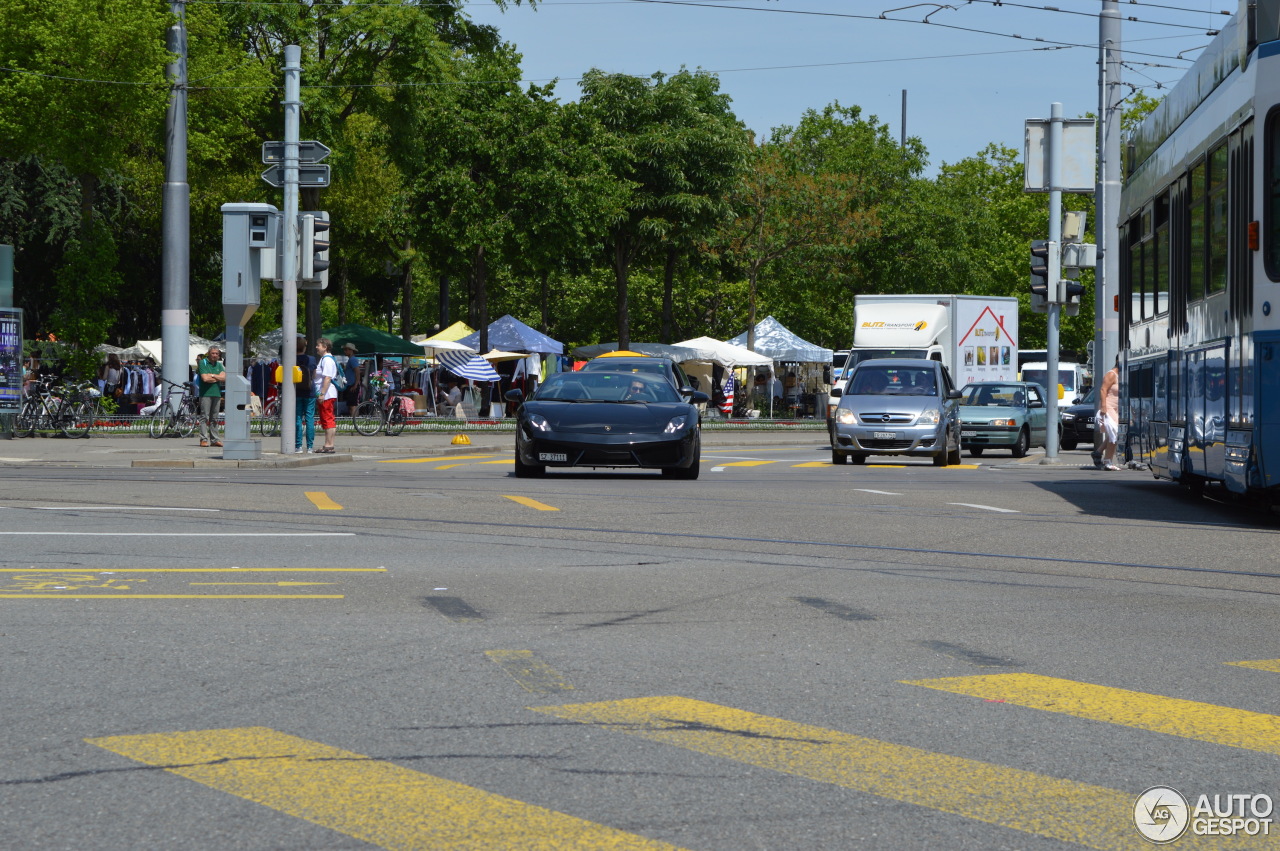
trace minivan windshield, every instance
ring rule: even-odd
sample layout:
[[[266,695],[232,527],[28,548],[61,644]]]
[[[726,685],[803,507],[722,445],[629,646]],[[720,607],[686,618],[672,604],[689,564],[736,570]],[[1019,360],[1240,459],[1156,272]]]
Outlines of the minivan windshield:
[[[855,372],[851,380],[849,389],[845,395],[936,395],[937,390],[935,373],[933,369],[925,367],[862,367]]]

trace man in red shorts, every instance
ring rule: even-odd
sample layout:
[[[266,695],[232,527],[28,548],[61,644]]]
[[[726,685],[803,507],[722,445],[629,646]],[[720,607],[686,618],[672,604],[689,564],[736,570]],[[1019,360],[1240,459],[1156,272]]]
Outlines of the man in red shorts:
[[[338,393],[334,380],[337,376],[339,368],[335,359],[331,353],[332,343],[329,338],[321,337],[316,344],[319,357],[316,372],[316,380],[317,412],[320,426],[324,434],[324,445],[316,450],[317,454],[331,454],[335,452],[334,441],[337,428],[335,412]]]

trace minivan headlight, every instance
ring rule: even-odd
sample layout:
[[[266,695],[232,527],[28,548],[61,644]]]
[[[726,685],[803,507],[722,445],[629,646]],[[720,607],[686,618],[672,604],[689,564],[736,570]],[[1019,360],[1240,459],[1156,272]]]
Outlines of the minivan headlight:
[[[941,416],[940,409],[928,409],[922,412],[917,419],[917,422],[921,424],[938,424],[941,420]]]
[[[847,425],[855,423],[855,414],[851,408],[842,407],[837,409],[835,416],[836,422]]]

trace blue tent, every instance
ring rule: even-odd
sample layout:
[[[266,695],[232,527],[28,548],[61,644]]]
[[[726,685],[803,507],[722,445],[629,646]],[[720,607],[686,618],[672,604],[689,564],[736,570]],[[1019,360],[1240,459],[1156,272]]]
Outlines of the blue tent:
[[[506,315],[488,325],[488,344],[490,348],[507,351],[546,354],[564,354],[564,345],[539,332],[509,315]],[[480,334],[478,331],[457,341],[474,349],[479,349]]]

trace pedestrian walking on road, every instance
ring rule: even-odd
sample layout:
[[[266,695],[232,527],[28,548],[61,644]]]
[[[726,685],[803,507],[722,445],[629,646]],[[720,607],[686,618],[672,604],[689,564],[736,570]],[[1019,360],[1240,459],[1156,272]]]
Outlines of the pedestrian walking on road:
[[[207,354],[199,359],[197,365],[197,378],[199,382],[199,419],[200,447],[220,447],[224,444],[219,440],[214,426],[220,410],[222,395],[220,382],[225,381],[225,367],[220,361],[221,351],[216,345],[208,350]]]
[[[1115,462],[1118,434],[1118,414],[1120,389],[1119,356],[1114,366],[1104,376],[1099,393],[1099,407],[1096,421],[1102,437],[1101,452],[1094,455],[1095,465],[1100,469],[1115,471],[1122,469]]]
[[[320,454],[331,454],[335,452],[334,443],[337,427],[335,412],[338,395],[337,388],[334,382],[338,375],[339,368],[336,360],[330,352],[332,344],[328,338],[322,337],[317,341],[318,361],[315,385],[320,426],[324,433],[324,443],[316,452]]]

